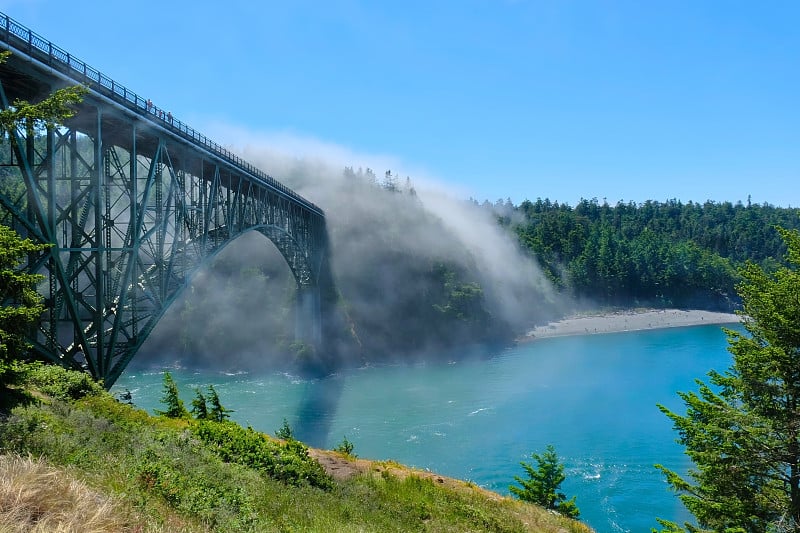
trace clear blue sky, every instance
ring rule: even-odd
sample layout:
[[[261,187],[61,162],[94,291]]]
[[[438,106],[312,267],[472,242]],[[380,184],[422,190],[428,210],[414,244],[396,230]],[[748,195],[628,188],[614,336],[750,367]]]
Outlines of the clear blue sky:
[[[800,207],[800,1],[649,1],[407,0],[400,2],[353,0],[106,1],[0,0],[0,10],[219,142],[235,145],[248,135],[300,156],[316,151],[334,153],[346,163],[436,180],[458,188],[458,194],[488,200],[510,197],[515,202],[540,197],[575,204],[581,197],[642,202],[646,200],[743,201]]]

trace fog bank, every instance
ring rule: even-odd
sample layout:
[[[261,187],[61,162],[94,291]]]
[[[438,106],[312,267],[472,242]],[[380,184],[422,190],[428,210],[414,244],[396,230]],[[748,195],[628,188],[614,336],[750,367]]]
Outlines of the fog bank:
[[[533,325],[562,311],[555,292],[532,258],[521,253],[514,235],[497,223],[495,212],[466,199],[462,191],[451,190],[431,180],[413,178],[384,169],[373,171],[359,160],[380,164],[398,163],[390,157],[364,157],[330,145],[300,143],[316,155],[287,147],[299,157],[254,136],[240,135],[250,141],[241,149],[229,145],[246,159],[325,210],[330,240],[331,267],[339,296],[336,334],[318,355],[346,364],[466,356],[469,346],[507,345]],[[301,366],[303,362],[293,361],[293,278],[272,244],[260,235],[244,235],[228,246],[210,268],[203,269],[186,295],[175,304],[155,330],[142,351],[161,360],[171,358],[184,366],[218,366],[227,370]]]

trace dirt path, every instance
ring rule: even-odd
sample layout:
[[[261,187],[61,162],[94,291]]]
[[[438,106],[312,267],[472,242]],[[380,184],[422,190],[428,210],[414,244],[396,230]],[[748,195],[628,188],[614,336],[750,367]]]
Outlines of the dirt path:
[[[473,490],[481,493],[489,499],[499,500],[504,497],[491,491],[482,488],[472,483],[439,475],[432,472],[410,468],[392,461],[376,461],[347,457],[340,453],[328,450],[315,449],[311,448],[308,453],[320,463],[328,474],[332,476],[335,480],[342,481],[357,475],[374,473],[379,475],[386,472],[398,478],[403,479],[412,475],[422,479],[429,479],[436,483],[457,490]]]

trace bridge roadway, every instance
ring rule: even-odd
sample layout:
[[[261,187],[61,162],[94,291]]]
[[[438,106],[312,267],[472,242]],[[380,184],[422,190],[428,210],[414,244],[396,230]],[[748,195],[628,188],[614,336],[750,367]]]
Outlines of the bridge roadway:
[[[99,72],[0,12],[0,48],[12,52],[0,69],[0,105],[5,109],[18,99],[36,102],[59,88],[79,84],[89,88],[74,117],[61,124],[29,130],[22,125],[0,141],[0,221],[36,241],[53,245],[47,251],[28,257],[27,268],[46,277],[40,288],[46,308],[36,331],[30,335],[34,353],[43,358],[86,371],[111,388],[156,324],[198,270],[234,239],[248,231],[257,231],[269,238],[284,257],[297,283],[296,339],[320,351],[324,343],[324,309],[334,298],[324,211],[270,176],[188,126],[168,112]]]

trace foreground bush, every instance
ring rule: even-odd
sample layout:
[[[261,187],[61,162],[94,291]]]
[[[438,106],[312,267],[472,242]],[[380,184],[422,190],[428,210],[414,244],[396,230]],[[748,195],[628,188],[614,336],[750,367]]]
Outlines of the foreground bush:
[[[86,396],[103,394],[105,390],[101,385],[93,380],[88,373],[71,371],[59,366],[36,362],[26,366],[24,373],[24,379],[29,387],[33,387],[40,392],[58,400],[77,400]]]
[[[272,478],[297,486],[304,484],[324,489],[332,489],[332,479],[325,472],[319,463],[308,455],[308,448],[300,442],[292,439],[282,444],[270,440],[264,435],[249,428],[245,429],[232,422],[202,421],[193,426],[194,433],[204,442],[211,445],[215,452],[227,462],[238,463],[264,472]]]

